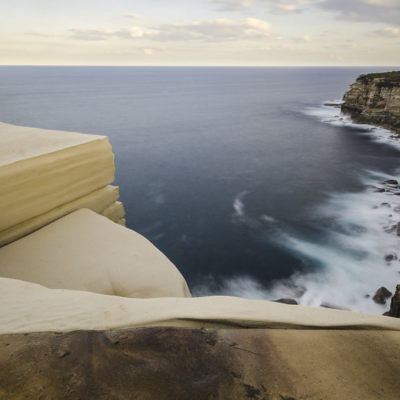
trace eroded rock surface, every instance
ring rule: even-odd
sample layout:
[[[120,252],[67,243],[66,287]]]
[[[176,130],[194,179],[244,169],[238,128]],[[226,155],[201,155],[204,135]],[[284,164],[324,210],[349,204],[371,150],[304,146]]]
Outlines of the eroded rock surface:
[[[400,391],[400,362],[400,332],[379,331],[327,330],[263,330],[191,329],[159,327],[110,331],[78,331],[67,333],[40,333],[24,335],[0,335],[0,398],[5,399],[86,399],[205,400],[209,399],[234,400],[256,399],[260,400],[305,399],[395,399]]]
[[[23,238],[0,249],[0,277],[35,283],[53,289],[64,289],[135,298],[178,297],[191,297],[185,280],[175,266],[154,246],[145,238],[132,230],[122,227],[90,210],[82,209],[70,214]]]

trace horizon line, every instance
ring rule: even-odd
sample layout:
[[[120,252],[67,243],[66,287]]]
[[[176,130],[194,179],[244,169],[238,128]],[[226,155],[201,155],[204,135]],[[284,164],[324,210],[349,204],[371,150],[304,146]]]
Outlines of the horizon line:
[[[400,65],[267,65],[263,66],[255,65],[184,65],[95,65],[89,64],[85,65],[51,64],[0,64],[0,67],[110,67],[133,68],[144,68],[142,67],[150,68],[178,68],[176,67],[185,68],[359,68],[363,67],[370,68],[368,67],[379,68],[400,68]]]

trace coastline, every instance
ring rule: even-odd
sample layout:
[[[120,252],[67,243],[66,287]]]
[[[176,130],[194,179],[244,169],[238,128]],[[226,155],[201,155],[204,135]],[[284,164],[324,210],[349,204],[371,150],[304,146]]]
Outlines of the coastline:
[[[328,399],[345,398],[359,399],[372,398],[378,390],[381,398],[392,399],[399,391],[400,319],[354,312],[241,299],[227,296],[191,298],[185,281],[173,264],[147,240],[131,230],[92,211],[80,209],[0,249],[0,266],[3,272],[19,279],[0,278],[0,300],[3,306],[0,313],[0,362],[3,367],[0,373],[1,393],[8,398],[39,398],[46,396],[69,399],[89,397],[130,399],[133,395],[145,399],[185,399],[202,400],[208,398],[234,399],[253,398],[287,399],[302,398]],[[30,189],[28,182],[18,190]],[[79,181],[79,173],[69,177]]]

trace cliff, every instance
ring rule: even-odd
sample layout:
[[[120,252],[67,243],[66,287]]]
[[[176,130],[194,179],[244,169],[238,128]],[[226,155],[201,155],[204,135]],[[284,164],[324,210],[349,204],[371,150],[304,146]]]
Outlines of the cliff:
[[[108,138],[104,136],[30,128],[0,123],[0,186],[2,192],[0,198],[0,247],[19,239],[78,209],[87,208],[123,225],[125,212],[122,203],[117,201],[119,197],[119,187],[109,186],[114,180],[114,158]]]
[[[400,71],[395,71],[388,73],[380,73],[364,75],[359,76],[355,83],[351,85],[351,88],[343,97],[344,102],[341,108],[342,113],[351,117],[354,122],[370,124],[381,126],[394,131],[400,134]]]
[[[184,278],[173,264],[145,238],[121,224],[122,204],[117,202],[118,188],[109,186],[114,178],[113,154],[107,137],[18,127],[0,123],[0,182],[3,192],[0,201],[0,239],[4,245],[0,253],[0,399],[82,399],[86,398],[157,400],[296,399],[395,399],[400,391],[400,319],[345,311],[225,297],[192,298]]]

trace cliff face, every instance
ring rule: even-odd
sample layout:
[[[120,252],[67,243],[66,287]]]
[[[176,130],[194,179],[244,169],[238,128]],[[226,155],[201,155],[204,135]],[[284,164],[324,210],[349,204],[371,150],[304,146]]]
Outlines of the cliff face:
[[[378,125],[392,130],[400,134],[400,72],[393,72],[391,73],[361,75],[351,87],[349,91],[345,93],[343,99],[345,103],[342,106],[341,110],[343,114],[351,116],[354,122]]]

